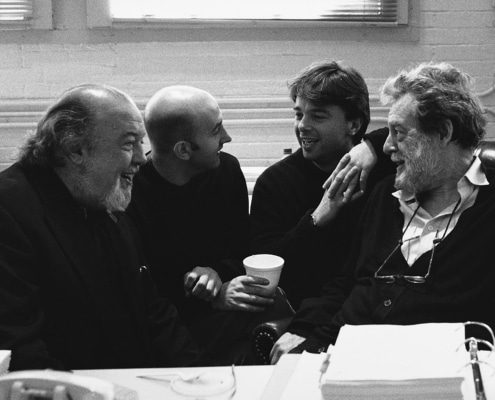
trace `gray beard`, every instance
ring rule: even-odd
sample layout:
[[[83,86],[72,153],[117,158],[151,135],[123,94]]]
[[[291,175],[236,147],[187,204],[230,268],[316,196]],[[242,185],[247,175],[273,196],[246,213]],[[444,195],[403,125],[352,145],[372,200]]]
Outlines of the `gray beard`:
[[[107,212],[123,211],[127,208],[131,200],[131,185],[127,188],[123,188],[121,182],[118,182],[114,187],[112,191],[103,199],[103,203]]]
[[[415,154],[410,154],[407,158],[407,165],[408,165],[400,175],[396,175],[395,182],[395,187],[408,193],[418,194],[427,191],[437,180],[440,173],[443,169],[442,165],[446,160],[441,161],[433,148],[434,144],[432,140],[425,138],[419,143],[419,157],[415,157]]]
[[[430,173],[431,169],[429,169],[427,165],[418,165],[421,160],[416,160],[418,161],[414,161],[414,165],[409,166],[406,172],[396,176],[395,183],[395,188],[405,192],[415,194],[421,193],[427,190],[431,185],[432,181],[432,177]]]
[[[132,186],[121,180],[117,181],[110,192],[102,196],[89,190],[84,175],[74,180],[74,196],[79,203],[91,209],[102,210],[110,212],[125,211],[131,200],[131,190]],[[123,187],[124,184],[128,187]]]

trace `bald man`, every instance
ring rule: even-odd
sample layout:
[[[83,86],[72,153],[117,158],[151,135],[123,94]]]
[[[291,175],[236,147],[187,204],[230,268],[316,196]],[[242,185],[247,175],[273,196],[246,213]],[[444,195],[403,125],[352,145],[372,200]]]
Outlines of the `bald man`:
[[[145,254],[159,290],[175,304],[197,341],[216,357],[219,351],[237,346],[239,338],[253,321],[269,314],[275,299],[265,287],[268,280],[245,275],[241,260],[247,255],[249,228],[248,199],[246,183],[238,161],[235,157],[222,151],[223,145],[231,140],[223,125],[222,113],[215,98],[206,91],[187,86],[171,86],[158,91],[149,101],[145,110],[145,124],[152,147],[145,164],[135,179],[132,202],[129,211],[144,238]],[[228,355],[219,363],[250,363],[245,360],[233,359]]]

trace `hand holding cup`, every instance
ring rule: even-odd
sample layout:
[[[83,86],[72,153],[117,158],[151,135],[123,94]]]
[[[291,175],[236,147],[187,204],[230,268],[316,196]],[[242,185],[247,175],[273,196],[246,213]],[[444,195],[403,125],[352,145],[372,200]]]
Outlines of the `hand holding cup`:
[[[270,281],[269,285],[263,287],[274,293],[278,285],[282,269],[284,265],[284,259],[278,256],[270,254],[256,254],[245,258],[243,261],[244,266],[246,270],[246,274],[250,276],[255,276],[262,277]]]

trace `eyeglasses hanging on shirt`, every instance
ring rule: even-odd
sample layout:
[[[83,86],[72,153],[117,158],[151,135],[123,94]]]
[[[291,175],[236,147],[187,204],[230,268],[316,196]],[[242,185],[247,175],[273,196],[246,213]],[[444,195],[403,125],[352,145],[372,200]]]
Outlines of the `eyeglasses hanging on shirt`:
[[[424,276],[416,275],[405,275],[401,274],[385,275],[379,275],[380,272],[397,250],[401,248],[403,244],[409,241],[421,238],[420,235],[409,238],[404,241],[404,235],[409,227],[417,212],[420,207],[419,203],[403,231],[400,239],[392,251],[386,258],[374,274],[374,279],[387,283],[394,283],[398,280],[403,280],[409,283],[418,284],[425,283],[430,274],[436,246],[444,239],[447,234],[451,221],[461,202],[461,198],[459,198],[450,216],[442,237],[438,239],[438,230],[436,233],[435,237],[432,242],[431,254],[427,271]]]

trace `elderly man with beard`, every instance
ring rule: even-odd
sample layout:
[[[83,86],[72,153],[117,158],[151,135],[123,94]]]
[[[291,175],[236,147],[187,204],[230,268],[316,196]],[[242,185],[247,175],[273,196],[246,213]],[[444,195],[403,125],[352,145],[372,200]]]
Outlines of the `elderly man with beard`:
[[[493,266],[493,238],[489,233],[495,224],[495,186],[488,182],[484,168],[476,154],[477,145],[485,133],[485,122],[479,102],[469,89],[469,76],[448,64],[423,64],[389,79],[381,90],[382,102],[391,105],[388,121],[389,133],[383,149],[397,165],[397,174],[383,180],[375,189],[366,205],[347,265],[347,277],[334,279],[327,284],[321,297],[307,300],[299,310],[288,329],[290,333],[301,339],[292,347],[277,342],[272,351],[272,363],[276,362],[285,352],[318,351],[335,342],[340,328],[345,324],[412,324],[434,322],[461,322],[472,320],[483,322],[495,329],[495,321],[492,310],[495,303],[495,270]],[[338,208],[343,187],[331,203]],[[315,323],[324,317],[325,323]]]
[[[68,90],[50,107],[42,118],[35,133],[22,148],[17,162],[0,174],[0,348],[12,350],[10,369],[67,369],[181,366],[188,365],[196,360],[198,352],[186,329],[179,325],[175,308],[154,295],[151,281],[137,245],[137,237],[123,212],[130,202],[133,177],[146,161],[142,146],[145,130],[141,114],[133,101],[121,91],[104,85],[82,85]]]

